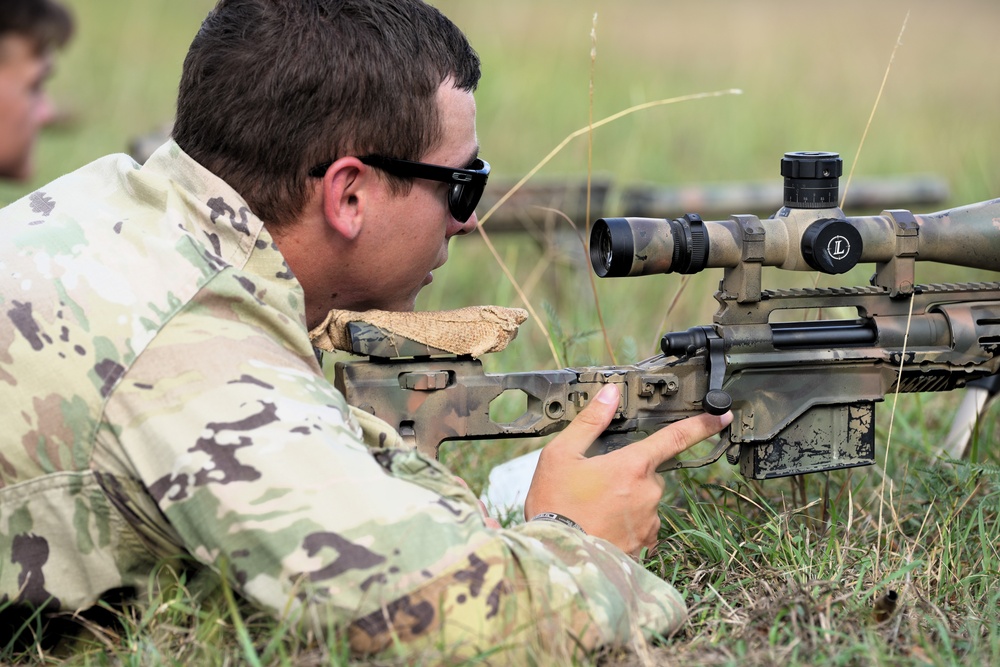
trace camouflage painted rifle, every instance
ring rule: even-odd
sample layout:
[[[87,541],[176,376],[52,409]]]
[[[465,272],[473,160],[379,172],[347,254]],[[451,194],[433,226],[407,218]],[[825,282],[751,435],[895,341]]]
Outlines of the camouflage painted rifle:
[[[746,477],[760,479],[873,464],[875,455],[874,404],[893,392],[947,391],[996,374],[1000,366],[1000,282],[916,285],[916,260],[1000,271],[1000,199],[926,215],[891,209],[876,216],[848,217],[836,206],[842,161],[833,153],[788,153],[782,161],[785,189],[785,205],[769,220],[741,214],[715,223],[690,214],[676,220],[625,218],[597,220],[591,235],[591,261],[600,276],[627,276],[670,272],[693,273],[712,266],[724,268],[713,324],[662,336],[663,354],[633,365],[494,374],[485,374],[480,362],[388,336],[360,323],[349,324],[355,352],[370,356],[367,361],[336,364],[335,381],[350,403],[385,419],[424,452],[435,455],[442,441],[541,436],[563,429],[604,383],[617,383],[622,398],[614,421],[594,449],[594,454],[615,449],[673,422],[706,410],[718,414],[732,408],[734,419],[710,455],[696,460],[667,462],[660,470],[707,465],[725,455]],[[861,262],[875,263],[871,286],[822,289],[761,290],[762,266],[840,274]],[[501,424],[490,419],[490,403],[510,389],[527,395],[527,410],[515,420]],[[857,313],[852,319],[779,322],[771,315],[779,311],[815,312],[847,307]]]

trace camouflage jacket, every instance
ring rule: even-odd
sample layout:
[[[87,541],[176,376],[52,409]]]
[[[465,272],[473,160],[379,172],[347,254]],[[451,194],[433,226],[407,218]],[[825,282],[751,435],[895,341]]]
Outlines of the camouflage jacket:
[[[0,210],[0,398],[5,422],[0,437],[0,602],[65,610],[86,609],[113,588],[143,591],[155,566],[178,558],[225,573],[239,592],[266,610],[311,628],[341,628],[358,652],[380,651],[392,645],[446,646],[468,655],[502,641],[552,647],[567,636],[584,648],[672,630],[685,620],[680,595],[611,545],[556,523],[534,522],[505,531],[486,528],[474,498],[438,463],[399,446],[399,436],[372,416],[352,411],[322,373],[307,337],[302,290],[265,228],[236,192],[168,142],[141,167],[122,155],[103,158]]]

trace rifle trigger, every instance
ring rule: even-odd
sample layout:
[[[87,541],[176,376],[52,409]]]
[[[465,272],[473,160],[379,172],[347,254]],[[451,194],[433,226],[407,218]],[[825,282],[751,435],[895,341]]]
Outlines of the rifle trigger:
[[[739,463],[740,451],[740,445],[737,444],[730,447],[726,450],[726,454],[727,462],[731,465],[736,465]]]

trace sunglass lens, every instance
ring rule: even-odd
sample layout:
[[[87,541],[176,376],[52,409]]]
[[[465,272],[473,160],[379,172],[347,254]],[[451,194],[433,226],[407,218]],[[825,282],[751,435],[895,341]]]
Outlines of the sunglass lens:
[[[484,190],[484,185],[472,183],[464,183],[460,184],[454,184],[449,191],[449,209],[453,217],[460,222],[465,222],[470,218],[479,202]]]

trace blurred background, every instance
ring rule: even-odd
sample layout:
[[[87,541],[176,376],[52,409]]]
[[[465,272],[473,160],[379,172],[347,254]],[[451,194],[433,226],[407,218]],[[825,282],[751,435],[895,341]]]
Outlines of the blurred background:
[[[947,198],[930,208],[910,207],[907,201],[884,206],[928,212],[1000,196],[1000,121],[1000,52],[995,45],[1000,22],[1000,4],[992,0],[895,0],[816,3],[782,0],[680,2],[665,0],[434,0],[434,4],[463,28],[482,57],[484,74],[477,96],[481,154],[494,165],[493,188],[520,178],[573,131],[630,106],[676,96],[738,88],[743,94],[695,100],[638,112],[594,131],[590,166],[587,136],[576,138],[534,178],[537,182],[593,176],[670,186],[779,182],[778,161],[786,150],[838,151],[856,179],[930,174],[947,184]],[[59,57],[51,91],[62,116],[41,138],[37,177],[29,184],[0,186],[0,203],[8,202],[106,153],[125,151],[131,139],[170,124],[182,60],[188,44],[213,2],[206,0],[145,0],[113,3],[106,0],[67,0],[78,20],[76,37]],[[484,227],[536,313],[507,353],[486,360],[488,370],[610,363],[580,242],[568,219],[551,212],[546,223],[530,233],[492,233],[490,221]],[[675,275],[601,281],[596,290],[617,364],[651,355],[662,332],[708,322],[716,306],[711,296],[720,277],[714,269],[685,281]],[[439,309],[481,303],[521,306],[523,301],[477,234],[452,243],[452,259],[421,297],[420,309]],[[973,279],[976,271],[918,266],[918,281]],[[765,275],[765,287],[813,284],[816,276]],[[905,27],[859,159],[854,160],[905,20]],[[872,269],[869,265],[835,280],[823,276],[819,284],[864,284]],[[728,211],[768,215],[781,205],[778,200],[764,210]],[[543,335],[550,334],[560,357],[554,360]],[[579,215],[570,221],[582,231],[587,222]]]
[[[597,13],[592,117],[598,119],[635,104],[692,93],[739,88],[744,95],[696,101],[640,112],[594,133],[593,170],[621,177],[673,184],[774,179],[779,155],[788,150],[834,150],[852,161],[905,17],[910,17],[856,171],[860,175],[937,172],[947,178],[957,201],[971,201],[994,188],[1000,166],[991,151],[999,131],[996,115],[1000,94],[1000,54],[993,45],[1000,22],[1000,6],[990,0],[916,1],[805,3],[782,0],[673,2],[668,0],[506,0],[502,2],[438,0],[434,3],[464,29],[483,59],[484,76],[478,95],[480,140],[499,177],[520,177],[569,133],[588,124],[593,18]],[[2,190],[6,200],[106,153],[123,150],[131,138],[171,121],[177,81],[186,47],[213,2],[209,0],[148,0],[118,4],[100,0],[66,0],[78,19],[77,35],[60,58],[51,88],[64,116],[41,141],[40,172],[32,185]],[[586,173],[586,139],[577,139],[542,174]]]

